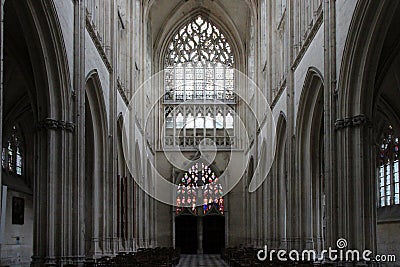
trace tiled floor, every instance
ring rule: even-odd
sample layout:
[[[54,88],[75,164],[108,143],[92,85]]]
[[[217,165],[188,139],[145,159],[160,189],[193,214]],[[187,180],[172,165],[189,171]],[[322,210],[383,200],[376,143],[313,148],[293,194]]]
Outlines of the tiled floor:
[[[220,255],[211,255],[205,254],[203,255],[181,255],[180,261],[177,267],[226,267],[228,266],[222,259]]]

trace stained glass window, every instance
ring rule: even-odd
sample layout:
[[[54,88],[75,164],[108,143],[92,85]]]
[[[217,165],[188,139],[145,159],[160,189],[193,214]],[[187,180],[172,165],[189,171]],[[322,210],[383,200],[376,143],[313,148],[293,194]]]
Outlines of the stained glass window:
[[[164,83],[165,93],[164,97],[165,113],[164,119],[165,129],[165,145],[192,148],[197,145],[205,138],[212,139],[215,145],[229,147],[234,144],[234,131],[227,133],[222,130],[226,128],[234,129],[234,114],[236,102],[234,91],[235,84],[234,65],[234,55],[231,45],[225,35],[212,21],[198,14],[176,31],[167,47],[164,59]],[[180,107],[185,102],[185,107]],[[229,108],[224,107],[229,105]]]
[[[208,101],[229,101],[231,102],[235,100],[233,92],[234,88],[234,56],[230,45],[223,33],[213,24],[209,21],[201,16],[197,17],[179,30],[173,38],[168,47],[165,59],[165,100],[178,102],[183,101],[197,101],[201,100]]]
[[[16,156],[15,171],[17,175],[22,175],[22,157],[21,152],[19,146],[17,146],[16,149],[15,154]]]
[[[213,209],[221,214],[224,214],[224,207],[223,190],[222,186],[219,182],[216,174],[210,167],[203,163],[195,163],[188,171],[183,174],[178,183],[178,188],[176,194],[176,213],[181,214],[185,209],[194,214],[200,215],[204,215],[208,213]]]
[[[169,45],[165,64],[168,66],[178,65],[179,63],[192,62],[196,64],[205,62],[214,63],[219,63],[231,67],[234,63],[233,53],[231,47],[223,33],[211,22],[200,15],[199,15],[180,29],[175,35]],[[198,70],[203,74],[210,75],[214,68],[209,68],[206,74],[205,72]]]
[[[7,156],[8,154],[8,161],[7,159],[8,165],[7,163],[8,167],[8,171],[10,172],[13,172],[14,168],[14,155],[13,151],[14,152],[12,147],[11,144],[12,141],[8,141],[7,152],[8,150]]]
[[[11,174],[15,174],[21,176],[23,172],[23,155],[21,145],[21,139],[16,126],[13,126],[11,135],[2,150],[2,168],[7,171]]]
[[[6,154],[6,150],[4,147],[2,150],[2,168],[5,169],[7,168]]]
[[[391,205],[400,204],[400,200],[399,181],[399,138],[394,135],[394,131],[392,126],[389,126],[386,131],[381,145],[379,150],[378,157],[378,170],[379,206],[383,207]]]

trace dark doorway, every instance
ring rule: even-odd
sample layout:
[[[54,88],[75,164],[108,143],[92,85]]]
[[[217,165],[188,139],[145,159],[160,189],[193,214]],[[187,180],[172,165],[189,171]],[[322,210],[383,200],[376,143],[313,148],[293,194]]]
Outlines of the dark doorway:
[[[221,253],[221,251],[225,246],[225,217],[218,215],[210,215],[203,218],[203,250],[204,254],[217,254]]]
[[[188,215],[183,215],[175,217],[175,230],[176,248],[179,248],[182,254],[197,254],[197,217]]]

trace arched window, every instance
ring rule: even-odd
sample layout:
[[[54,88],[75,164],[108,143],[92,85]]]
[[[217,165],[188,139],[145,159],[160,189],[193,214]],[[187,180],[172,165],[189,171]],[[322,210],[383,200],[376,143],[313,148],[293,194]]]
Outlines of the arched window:
[[[379,206],[382,207],[391,205],[400,204],[399,192],[399,138],[394,135],[394,131],[392,126],[389,126],[386,131],[378,153],[378,172],[379,194]]]
[[[185,208],[194,214],[200,215],[204,215],[210,212],[213,208],[221,214],[224,214],[224,209],[223,190],[222,185],[218,182],[218,177],[210,167],[203,163],[196,163],[186,172],[185,172],[178,182],[178,188],[176,194],[176,212],[179,216],[185,209]],[[202,208],[198,210],[197,206],[201,206]]]
[[[11,174],[15,175],[22,176],[23,172],[23,152],[21,140],[22,140],[16,126],[13,126],[10,138],[6,141],[2,150],[2,166],[4,170]]]
[[[214,137],[214,143],[218,146],[232,146],[234,132],[227,134],[222,131],[222,126],[234,129],[234,119],[236,99],[234,92],[235,81],[234,68],[234,56],[232,48],[227,39],[220,29],[207,18],[197,15],[178,30],[168,44],[164,59],[164,83],[165,93],[164,97],[165,113],[165,145],[186,147],[197,146],[204,137]],[[190,129],[183,131],[184,136],[178,139],[173,137],[183,128]],[[178,106],[184,102],[189,105],[182,108]],[[222,103],[230,105],[228,109]],[[217,136],[225,140],[218,140]],[[227,123],[222,124],[223,120]]]

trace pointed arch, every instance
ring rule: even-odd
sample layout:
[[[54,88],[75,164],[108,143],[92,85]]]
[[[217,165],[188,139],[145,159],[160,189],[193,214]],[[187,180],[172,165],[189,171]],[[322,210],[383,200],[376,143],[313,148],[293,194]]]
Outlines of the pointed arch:
[[[216,26],[226,38],[227,41],[231,46],[235,61],[235,67],[239,69],[242,67],[245,61],[244,54],[245,49],[242,44],[244,43],[239,34],[232,20],[224,11],[219,14],[226,14],[223,16],[214,14],[214,11],[201,7],[192,10],[182,17],[178,15],[180,12],[174,12],[174,15],[171,15],[167,22],[164,25],[157,37],[155,42],[156,46],[155,45],[154,61],[159,70],[163,70],[165,56],[168,50],[168,46],[180,29],[183,27],[195,18],[201,16]]]
[[[379,237],[379,209],[377,209],[377,174],[377,150],[379,150],[379,140],[385,128],[384,120],[399,116],[398,105],[396,101],[398,97],[398,90],[393,90],[399,82],[390,84],[386,99],[382,98],[383,93],[386,78],[394,73],[398,72],[399,40],[400,33],[398,29],[400,9],[399,2],[383,1],[358,1],[350,25],[343,53],[338,83],[338,104],[336,129],[339,133],[338,138],[338,184],[342,184],[336,188],[336,197],[334,205],[340,204],[347,207],[347,210],[338,212],[338,219],[343,222],[339,228],[332,230],[335,239],[346,234],[350,246],[360,249],[369,249],[373,251],[381,252],[389,246],[390,240]],[[354,217],[361,217],[356,226],[352,226],[347,222]],[[398,125],[398,121],[394,121],[393,125]],[[343,125],[347,118],[347,125]],[[386,235],[384,231],[381,236]]]
[[[22,77],[18,90],[6,81],[2,86],[3,130],[18,121],[25,131],[30,133],[27,137],[26,155],[29,159],[29,174],[32,178],[33,190],[33,200],[29,204],[33,214],[30,222],[26,223],[25,227],[33,227],[22,230],[26,233],[33,233],[33,236],[26,236],[27,242],[32,242],[21,255],[21,262],[26,261],[24,253],[29,253],[28,261],[32,260],[32,266],[42,266],[48,263],[52,264],[58,253],[60,246],[55,240],[63,239],[65,233],[53,231],[57,225],[61,225],[61,218],[68,217],[69,211],[63,210],[64,205],[69,205],[59,199],[70,199],[71,192],[67,192],[60,189],[67,184],[72,171],[70,157],[72,149],[73,113],[71,108],[72,102],[72,88],[64,41],[57,13],[53,1],[42,1],[28,0],[20,2],[8,0],[2,2],[2,12],[4,12],[4,22],[2,30],[4,34],[4,66],[2,75],[6,74],[13,81]],[[13,96],[16,91],[21,95]],[[3,105],[7,104],[7,112]],[[1,249],[8,249],[4,245]],[[71,250],[63,252],[69,254]],[[15,112],[20,114],[9,115]]]
[[[256,12],[257,4],[255,1],[256,0],[245,0],[245,2],[249,9],[251,9],[254,14]],[[148,15],[148,14],[157,0],[149,0],[147,5],[146,6],[145,13],[147,17]]]
[[[323,171],[324,154],[323,143],[323,89],[324,85],[322,75],[318,69],[311,67],[308,71],[305,80],[300,99],[300,105],[296,120],[296,126],[297,148],[296,161],[298,164],[298,180],[294,189],[295,194],[300,194],[296,197],[300,200],[293,209],[300,211],[299,217],[301,218],[298,229],[305,229],[302,234],[309,244],[306,245],[311,247],[320,252],[323,248],[323,211],[324,186]]]
[[[108,215],[104,213],[107,200],[107,195],[104,189],[107,182],[108,143],[107,141],[108,131],[106,111],[102,88],[99,76],[96,70],[93,70],[87,75],[85,89],[86,96],[85,103],[85,166],[86,177],[85,184],[85,241],[85,251],[87,256],[92,257],[102,248],[100,240],[106,230],[102,228],[100,222],[96,218],[102,217],[106,219]]]
[[[135,236],[132,230],[134,226],[135,210],[136,210],[135,205],[136,201],[134,195],[134,183],[130,174],[124,152],[123,144],[126,144],[126,133],[124,130],[124,118],[121,112],[117,118],[117,171],[116,183],[117,187],[116,214],[117,222],[117,236],[123,241],[131,239]],[[124,249],[129,249],[129,245],[125,244],[127,243],[122,241]]]
[[[31,95],[34,105],[35,117],[37,121],[47,118],[52,118],[65,121],[71,121],[72,114],[65,113],[70,109],[62,107],[70,107],[70,101],[72,93],[69,68],[68,63],[65,46],[57,13],[53,1],[36,1],[30,0],[23,3],[16,3],[15,1],[7,0],[5,4],[13,5],[18,17],[24,18],[20,20],[24,36],[29,44],[27,47],[29,51],[29,56],[32,63],[33,72],[35,77],[34,82],[34,87],[29,89],[37,91],[32,91]]]
[[[399,3],[391,3],[387,1],[358,1],[354,13],[346,40],[339,76],[339,96],[338,94],[340,108],[338,111],[341,117],[349,117],[360,114],[364,114],[371,120],[373,116],[374,101],[370,101],[376,99],[375,80],[378,70],[378,65],[381,54],[376,51],[381,51],[390,25],[388,22],[392,20]]]
[[[287,236],[287,232],[288,194],[288,186],[287,167],[289,163],[288,160],[287,135],[287,122],[285,114],[281,112],[278,119],[277,124],[277,151],[275,159],[275,173],[274,177],[276,180],[276,188],[277,188],[275,196],[276,199],[277,219],[276,239],[278,247],[282,248],[286,247]]]
[[[93,70],[88,73],[86,80],[86,104],[88,105],[93,121],[94,128],[96,136],[100,139],[95,141],[100,143],[98,149],[106,154],[106,147],[108,132],[108,124],[106,107],[104,94],[103,93],[104,88],[102,86],[100,78],[97,70]]]

